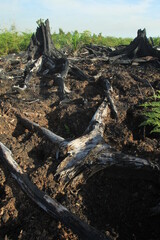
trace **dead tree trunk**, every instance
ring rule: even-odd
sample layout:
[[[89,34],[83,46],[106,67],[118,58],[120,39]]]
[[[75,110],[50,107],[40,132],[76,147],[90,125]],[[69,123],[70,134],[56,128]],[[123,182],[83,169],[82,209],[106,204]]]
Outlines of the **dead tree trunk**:
[[[124,58],[126,61],[132,59],[140,58],[150,56],[160,59],[160,51],[157,50],[153,48],[152,44],[149,41],[146,36],[146,29],[141,30],[140,28],[137,33],[137,37],[130,43],[130,45],[124,48],[118,50],[112,51],[109,55],[111,58],[111,60],[119,60],[120,63],[121,59],[123,62]]]

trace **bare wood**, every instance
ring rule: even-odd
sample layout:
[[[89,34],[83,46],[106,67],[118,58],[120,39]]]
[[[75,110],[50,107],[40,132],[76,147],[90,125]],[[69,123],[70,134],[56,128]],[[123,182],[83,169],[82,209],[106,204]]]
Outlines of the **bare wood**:
[[[56,83],[57,81],[59,94],[60,95],[60,99],[63,100],[68,92],[69,94],[70,92],[70,91],[66,86],[64,80],[67,76],[69,69],[69,62],[66,58],[65,61],[63,65],[62,70],[60,74],[57,74]]]
[[[95,133],[97,132],[93,130],[88,134],[85,135],[70,142],[62,143],[60,150],[68,155],[59,165],[57,168],[55,176],[58,177],[58,180],[61,186],[64,186],[61,188],[63,188],[71,182],[75,176],[75,172],[74,169],[77,168],[77,171],[79,165],[83,164],[85,158],[89,155],[90,151],[96,147],[98,143],[104,142],[102,137],[101,134]]]
[[[109,62],[109,57],[96,57],[88,59],[92,62],[102,61],[103,62]]]
[[[97,141],[97,145],[93,146],[83,158],[83,161],[76,162],[75,159],[70,160],[72,164],[74,162],[71,167],[61,169],[60,174],[60,184],[66,184],[71,183],[75,187],[79,183],[84,183],[92,176],[96,173],[103,170],[107,170],[108,177],[113,177],[122,179],[125,178],[141,179],[146,180],[153,182],[157,184],[159,178],[159,174],[160,170],[157,165],[152,163],[148,160],[129,155],[121,153],[116,151],[107,144],[103,140],[98,142]],[[61,162],[61,166],[62,164],[66,159]]]
[[[57,78],[56,76],[56,82],[58,85],[58,89],[60,100],[63,100],[65,98],[66,94],[71,92],[66,86],[64,80],[61,76],[61,74],[58,74]]]
[[[58,136],[46,129],[39,126],[39,125],[21,117],[20,118],[22,122],[28,129],[35,130],[44,135],[54,143],[58,144],[60,152],[64,155],[64,158],[57,168],[55,176],[59,182],[61,188],[66,187],[69,183],[74,182],[74,185],[81,176],[81,182],[86,180],[95,173],[104,169],[115,169],[121,170],[118,172],[124,172],[122,171],[130,172],[129,170],[133,171],[136,177],[135,170],[145,177],[148,176],[148,172],[157,172],[156,166],[151,164],[149,161],[135,157],[119,153],[114,150],[108,145],[104,141],[103,137],[108,110],[108,102],[110,103],[111,109],[117,119],[118,117],[117,109],[111,96],[112,88],[108,80],[106,78],[104,81],[104,86],[106,90],[106,97],[97,110],[91,120],[86,130],[82,136],[78,138],[71,141],[68,141]]]
[[[105,121],[107,116],[108,110],[108,105],[107,98],[104,99],[104,100],[98,108],[91,120],[89,124],[89,125],[85,131],[85,134],[92,131],[94,129],[96,129],[97,133],[99,131],[101,134],[102,137],[105,129]]]
[[[114,101],[111,95],[111,92],[113,92],[113,90],[110,83],[107,79],[104,79],[104,81],[106,92],[105,90],[107,98],[110,104],[110,106],[113,116],[117,121],[118,119],[118,113],[115,103],[114,105]]]
[[[159,174],[160,170],[157,165],[156,165],[145,159],[144,159],[129,155],[118,152],[105,143],[103,142],[97,145],[94,149],[92,149],[86,158],[81,165],[72,169],[74,173],[75,178],[72,180],[71,185],[75,187],[80,183],[82,184],[85,183],[91,177],[98,172],[103,171],[105,171],[105,175],[107,174],[108,178],[113,177],[117,179],[140,179],[145,180],[156,183],[157,184],[159,178]]]
[[[58,176],[59,182],[62,188],[73,181],[75,186],[77,181],[78,183],[81,177],[81,183],[87,180],[91,176],[95,174],[95,173],[104,169],[115,169],[119,171],[119,176],[123,177],[123,173],[125,172],[125,177],[131,177],[131,172],[133,173],[132,176],[135,176],[135,178],[143,177],[145,179],[153,180],[155,176],[157,182],[157,175],[159,174],[159,170],[156,165],[152,164],[147,160],[117,152],[113,149],[107,144],[104,142],[103,135],[105,127],[105,120],[107,116],[108,105],[106,98],[99,107],[93,117],[90,123],[83,136],[71,141],[67,143],[63,142],[61,146],[64,152],[69,155],[62,161],[58,167],[56,172],[56,176]],[[107,86],[106,87],[109,91],[111,87]],[[116,109],[114,114],[117,114]],[[114,174],[114,171],[111,172]]]
[[[32,77],[33,73],[36,73],[40,71],[42,67],[42,63],[43,59],[41,55],[38,59],[33,61],[32,59],[29,63],[30,65],[34,65],[33,66],[25,78],[24,82],[24,86],[22,87],[21,87],[17,85],[18,86],[13,86],[13,88],[17,90],[24,91],[26,89],[29,82]]]
[[[72,167],[80,164],[93,148],[95,148],[98,143],[103,142],[104,142],[103,138],[103,134],[105,129],[105,122],[107,114],[108,108],[107,98],[105,98],[103,102],[101,104],[92,118],[88,127],[82,136],[78,138],[71,141],[65,141],[65,139],[53,133],[49,130],[43,127],[40,127],[38,124],[31,121],[19,115],[17,115],[17,116],[20,121],[25,127],[31,131],[36,131],[43,136],[44,135],[48,139],[59,146],[60,151],[65,155],[69,155],[62,161],[58,167],[56,172],[56,176],[60,176],[61,180],[62,183],[62,179],[64,176],[63,182],[65,181],[67,184],[74,176],[72,172]],[[69,173],[70,171],[70,175],[69,177]]]
[[[78,138],[71,141],[68,141],[53,133],[45,128],[40,127],[39,125],[19,116],[20,120],[24,126],[30,130],[39,132],[40,134],[45,136],[54,143],[58,144],[59,149],[64,156],[66,156],[62,161],[57,168],[55,176],[58,180],[60,184],[60,188],[63,188],[67,185],[72,181],[75,183],[79,176],[83,177],[83,181],[86,181],[87,179],[98,171],[111,168],[118,169],[120,173],[124,171],[128,172],[133,171],[136,178],[139,171],[144,178],[148,176],[148,173],[157,173],[157,169],[155,165],[144,159],[142,159],[117,152],[104,142],[103,136],[105,128],[105,123],[108,111],[108,95],[98,108],[91,120],[88,127],[82,136]],[[112,89],[108,81],[105,79],[105,86],[106,90],[109,95]],[[118,110],[114,110],[116,115]]]
[[[4,162],[7,166],[11,172],[11,173],[14,178],[18,183],[22,189],[31,199],[33,201],[42,209],[45,211],[55,219],[62,222],[64,224],[68,227],[72,229],[74,233],[76,233],[81,239],[88,240],[107,240],[111,239],[107,237],[94,228],[90,226],[86,223],[82,221],[76,216],[73,214],[65,207],[52,198],[44,192],[38,189],[29,179],[27,175],[23,171],[13,158],[10,150],[0,142],[0,157]]]
[[[132,64],[132,60],[130,59],[119,59],[125,55],[121,55],[121,57],[119,54],[119,57],[115,59],[115,57],[111,57],[110,60],[111,63],[118,64],[127,65]]]

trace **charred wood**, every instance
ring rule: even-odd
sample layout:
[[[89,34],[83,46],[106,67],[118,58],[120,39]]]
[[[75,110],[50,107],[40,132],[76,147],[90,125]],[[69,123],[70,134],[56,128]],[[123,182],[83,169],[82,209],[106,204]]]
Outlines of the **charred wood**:
[[[48,75],[52,78],[54,78],[54,75],[57,74],[57,76],[55,80],[59,87],[59,91],[60,99],[64,98],[66,93],[70,92],[69,91],[65,85],[64,80],[67,76],[69,69],[69,63],[66,57],[64,57],[62,53],[55,48],[51,37],[50,29],[49,24],[49,20],[46,20],[45,23],[41,23],[37,28],[36,33],[32,35],[30,43],[27,52],[27,56],[28,62],[26,66],[26,68],[24,72],[24,80],[23,85],[22,87],[18,86],[14,86],[15,89],[22,91],[26,89],[33,75],[38,73],[43,76]]]
[[[109,47],[96,45],[92,44],[88,45],[86,45],[83,47],[89,51],[89,54],[92,54],[97,57],[100,56],[104,57],[108,56],[110,51],[111,51]]]
[[[144,28],[143,30],[139,29],[137,33],[137,37],[129,44],[131,45],[129,45],[124,48],[118,50],[112,51],[109,55],[111,58],[112,61],[112,57],[116,56],[117,58],[121,58],[125,60],[126,60],[126,58],[132,59],[136,58],[140,58],[144,57],[149,56],[155,57],[159,59],[160,57],[160,51],[159,51],[152,47],[152,46],[146,36],[146,31]]]
[[[44,22],[46,23],[41,23],[40,26],[37,27],[36,33],[32,35],[30,43],[28,49],[27,54],[28,52],[28,60],[34,59],[38,59],[40,56],[44,55],[48,56],[52,58],[59,58],[63,57],[63,54],[55,48],[52,40],[50,30],[49,21],[48,19]]]

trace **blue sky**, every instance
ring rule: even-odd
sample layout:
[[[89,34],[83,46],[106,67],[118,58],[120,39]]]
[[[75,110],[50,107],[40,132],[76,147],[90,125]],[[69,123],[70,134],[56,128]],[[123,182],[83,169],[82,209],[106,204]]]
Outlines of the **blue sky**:
[[[61,27],[65,32],[77,30],[81,32],[88,30],[95,34],[101,33],[106,36],[127,37],[135,37],[136,33],[139,28],[146,28],[148,37],[149,36],[155,37],[160,35],[160,0],[94,0],[0,0],[0,28],[8,28],[13,24],[15,24],[18,31],[36,31],[36,21],[41,18],[45,19],[49,18],[52,32],[57,31]]]

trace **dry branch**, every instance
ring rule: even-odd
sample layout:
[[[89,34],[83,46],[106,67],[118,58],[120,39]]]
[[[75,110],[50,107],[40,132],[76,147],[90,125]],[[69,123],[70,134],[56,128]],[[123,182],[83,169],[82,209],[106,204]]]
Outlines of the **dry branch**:
[[[40,127],[38,124],[31,121],[26,118],[22,117],[21,116],[17,114],[17,117],[24,127],[33,132],[37,132],[42,136],[44,136],[53,143],[55,144],[59,144],[64,141],[64,138],[61,137],[55,134],[49,130],[43,127]]]

